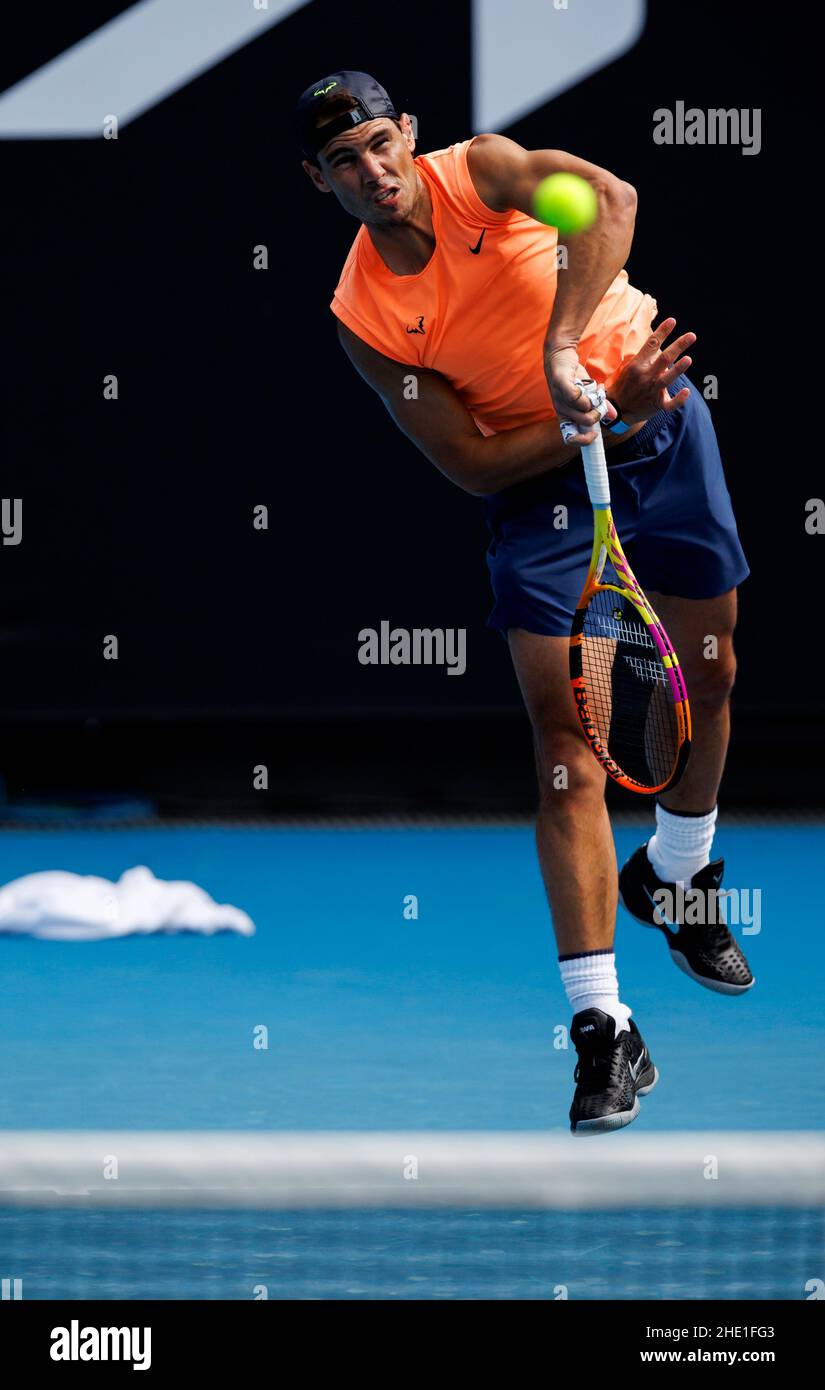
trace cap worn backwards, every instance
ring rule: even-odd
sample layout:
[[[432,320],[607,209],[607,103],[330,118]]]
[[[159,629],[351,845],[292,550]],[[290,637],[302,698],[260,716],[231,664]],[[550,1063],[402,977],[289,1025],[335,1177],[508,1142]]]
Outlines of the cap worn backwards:
[[[335,136],[371,120],[386,116],[398,120],[398,112],[383,86],[367,73],[348,70],[339,70],[324,77],[312,84],[303,92],[296,105],[294,113],[295,131],[305,157],[314,161],[322,148]],[[355,104],[352,108],[337,115],[319,129],[314,128],[316,117],[325,100],[337,91],[354,99]]]

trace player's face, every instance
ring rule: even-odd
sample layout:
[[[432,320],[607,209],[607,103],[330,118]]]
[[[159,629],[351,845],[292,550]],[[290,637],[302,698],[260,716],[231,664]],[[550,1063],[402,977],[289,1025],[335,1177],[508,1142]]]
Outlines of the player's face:
[[[344,208],[359,220],[376,225],[389,225],[401,223],[410,215],[418,194],[418,185],[413,158],[414,140],[408,116],[401,116],[402,130],[391,119],[383,118],[368,123],[361,129],[336,137],[320,156],[322,177]]]

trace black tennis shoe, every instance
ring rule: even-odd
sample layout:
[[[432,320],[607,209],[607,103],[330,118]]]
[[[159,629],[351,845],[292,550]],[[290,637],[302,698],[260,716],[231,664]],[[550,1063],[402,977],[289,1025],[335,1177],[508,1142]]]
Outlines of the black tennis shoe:
[[[648,858],[646,844],[638,848],[622,868],[619,877],[619,897],[626,910],[643,925],[661,930],[665,936],[674,963],[693,980],[711,990],[728,995],[742,994],[752,987],[754,980],[746,960],[724,921],[719,920],[718,902],[724,867],[722,858],[710,863],[693,876],[690,885],[681,896],[675,884],[667,884],[659,878]],[[657,901],[653,895],[664,890],[671,896]],[[695,915],[701,919],[697,925],[684,920]]]
[[[579,1059],[573,1076],[577,1084],[570,1112],[571,1129],[574,1134],[590,1134],[610,1131],[627,1126],[637,1117],[640,1108],[638,1097],[646,1094],[656,1085],[658,1074],[634,1021],[629,1019],[629,1028],[616,1035],[614,1018],[601,1010],[592,1008],[577,1013],[572,1020],[570,1035],[576,1047]]]

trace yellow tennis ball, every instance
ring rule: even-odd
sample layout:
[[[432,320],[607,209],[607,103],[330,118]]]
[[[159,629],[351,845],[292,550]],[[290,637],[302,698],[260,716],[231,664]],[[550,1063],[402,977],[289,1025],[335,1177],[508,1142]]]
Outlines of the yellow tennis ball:
[[[537,186],[533,195],[533,206],[536,219],[558,229],[560,236],[584,231],[595,221],[598,211],[598,197],[592,185],[584,179],[572,173],[559,172],[543,179]]]

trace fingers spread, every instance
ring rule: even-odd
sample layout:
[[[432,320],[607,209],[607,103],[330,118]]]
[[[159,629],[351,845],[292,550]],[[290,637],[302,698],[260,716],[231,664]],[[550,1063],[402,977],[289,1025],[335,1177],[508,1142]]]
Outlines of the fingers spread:
[[[662,355],[673,361],[696,341],[696,334],[688,332],[682,335],[662,350]]]
[[[668,385],[684,372],[688,370],[692,364],[692,359],[684,356],[665,370],[661,372],[657,380],[657,386]]]

